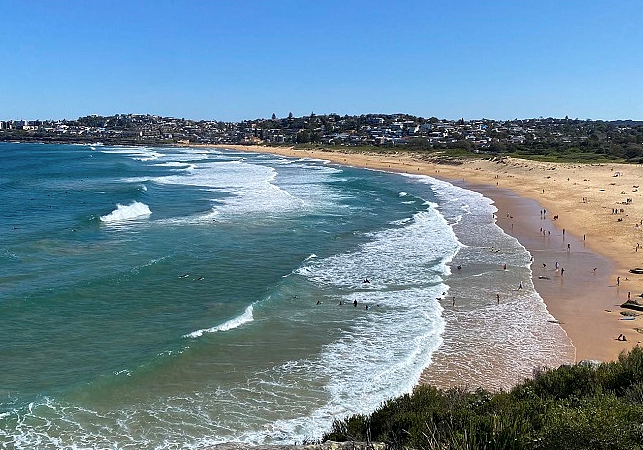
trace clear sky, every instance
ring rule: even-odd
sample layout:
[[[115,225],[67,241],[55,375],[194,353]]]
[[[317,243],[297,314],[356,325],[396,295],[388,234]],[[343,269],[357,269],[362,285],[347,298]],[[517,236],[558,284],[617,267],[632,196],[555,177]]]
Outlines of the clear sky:
[[[643,0],[459,0],[389,1],[225,0],[145,1],[104,0],[28,1],[0,0],[0,119],[72,119],[89,114],[144,113],[187,118],[237,121],[262,117],[315,114],[408,113],[425,117],[513,119],[544,116],[601,119],[643,119]]]

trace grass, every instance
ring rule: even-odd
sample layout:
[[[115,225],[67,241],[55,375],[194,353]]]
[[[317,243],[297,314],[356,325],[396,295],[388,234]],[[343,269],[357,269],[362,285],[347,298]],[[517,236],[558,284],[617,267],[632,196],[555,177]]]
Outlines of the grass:
[[[458,160],[497,157],[511,157],[544,162],[581,163],[604,163],[608,162],[635,163],[643,163],[643,157],[627,159],[604,153],[598,153],[590,151],[582,151],[576,148],[564,149],[545,148],[531,149],[527,148],[519,150],[499,152],[481,150],[477,153],[469,149],[461,148],[438,148],[397,145],[399,146],[375,146],[371,145],[355,146],[327,145],[307,143],[294,145],[294,148],[299,149],[324,150],[333,152],[354,153],[368,153],[382,155],[407,154],[419,155],[423,159],[428,159],[438,162],[453,162]]]

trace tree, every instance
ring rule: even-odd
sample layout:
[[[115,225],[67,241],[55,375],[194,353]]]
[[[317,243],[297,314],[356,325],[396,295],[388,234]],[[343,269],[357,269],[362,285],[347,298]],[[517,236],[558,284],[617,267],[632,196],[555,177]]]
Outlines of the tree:
[[[309,143],[311,140],[311,135],[309,131],[307,130],[300,130],[297,134],[296,138],[296,142],[299,143]]]

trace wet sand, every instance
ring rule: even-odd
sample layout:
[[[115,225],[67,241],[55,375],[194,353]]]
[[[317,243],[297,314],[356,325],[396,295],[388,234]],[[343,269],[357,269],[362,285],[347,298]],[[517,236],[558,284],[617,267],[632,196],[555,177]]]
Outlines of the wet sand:
[[[541,217],[542,207],[534,200],[521,197],[509,190],[479,185],[468,185],[460,183],[463,187],[480,192],[493,200],[497,209],[497,223],[506,233],[515,237],[533,256],[532,270],[534,286],[545,302],[549,311],[559,322],[570,338],[576,350],[576,360],[612,360],[628,343],[605,338],[605,331],[613,329],[614,338],[628,331],[624,321],[620,321],[619,306],[622,301],[618,299],[619,290],[609,282],[615,267],[612,261],[588,248],[585,241],[559,229],[548,213]],[[603,332],[594,332],[597,328]]]
[[[549,326],[561,326],[576,348],[568,362],[584,360],[610,360],[629,343],[615,340],[606,343],[603,333],[594,333],[594,325],[600,329],[610,329],[615,326],[620,327],[620,332],[628,332],[624,322],[619,322],[620,315],[615,286],[610,286],[609,280],[614,268],[612,261],[587,248],[583,241],[562,232],[548,214],[542,215],[543,208],[534,200],[519,196],[510,190],[458,181],[452,183],[463,188],[479,192],[491,199],[498,210],[496,223],[508,234],[516,238],[532,255],[532,280],[536,290],[544,300],[548,310],[556,319]],[[437,351],[431,364],[424,372],[420,381],[444,388],[459,386],[470,388],[480,387],[491,390],[507,389],[523,379],[507,379],[497,376],[507,370],[507,362],[491,354],[484,357],[484,362],[477,360],[473,365],[456,354],[452,355]],[[449,311],[451,305],[447,302],[442,305]],[[525,361],[529,361],[529,355],[525,355]],[[446,333],[450,332],[448,322]],[[458,342],[450,342],[451,347]],[[450,339],[444,336],[445,342]]]

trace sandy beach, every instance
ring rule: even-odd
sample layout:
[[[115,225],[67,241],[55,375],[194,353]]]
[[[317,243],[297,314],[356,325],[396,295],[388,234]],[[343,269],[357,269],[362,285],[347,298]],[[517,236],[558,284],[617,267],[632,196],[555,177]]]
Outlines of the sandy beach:
[[[576,350],[576,360],[616,360],[620,352],[639,344],[643,337],[642,315],[626,321],[621,312],[631,311],[619,307],[629,297],[640,300],[643,289],[643,275],[631,274],[629,269],[643,266],[643,216],[643,191],[639,190],[639,184],[643,178],[643,166],[611,163],[585,164],[537,162],[511,158],[467,160],[459,164],[435,163],[419,155],[397,154],[356,153],[257,146],[220,146],[240,150],[273,153],[293,157],[322,159],[345,165],[433,176],[482,193],[493,200],[498,210],[498,225],[521,242],[534,257],[533,272],[534,284],[552,314],[570,337]],[[627,342],[616,340],[620,334],[626,335]],[[556,270],[556,262],[565,271]]]

